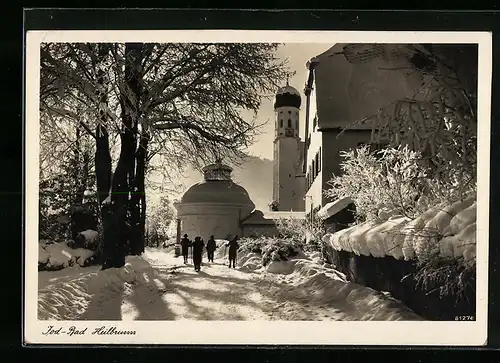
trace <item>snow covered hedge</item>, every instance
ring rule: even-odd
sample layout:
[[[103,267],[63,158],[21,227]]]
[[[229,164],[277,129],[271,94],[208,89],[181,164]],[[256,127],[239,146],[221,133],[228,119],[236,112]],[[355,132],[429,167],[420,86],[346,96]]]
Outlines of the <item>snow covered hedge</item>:
[[[240,251],[257,254],[261,256],[261,263],[263,267],[274,261],[287,261],[291,258],[303,254],[303,250],[304,244],[301,242],[294,239],[282,238],[277,238],[262,237],[258,238],[245,238],[240,241]]]
[[[95,255],[93,251],[82,248],[73,249],[68,246],[68,242],[65,242],[50,244],[46,241],[42,240],[39,243],[39,249],[38,270],[48,270],[53,271],[77,265],[84,267],[90,265],[95,259]]]
[[[394,216],[384,221],[370,221],[359,224],[332,234],[326,234],[322,240],[338,251],[346,251],[361,255],[377,257],[391,256],[398,259],[426,261],[436,256],[440,256],[444,258],[461,259],[469,264],[475,264],[476,248],[476,200],[473,196],[464,200],[453,203],[443,208],[431,208],[416,218],[412,219],[401,216]]]

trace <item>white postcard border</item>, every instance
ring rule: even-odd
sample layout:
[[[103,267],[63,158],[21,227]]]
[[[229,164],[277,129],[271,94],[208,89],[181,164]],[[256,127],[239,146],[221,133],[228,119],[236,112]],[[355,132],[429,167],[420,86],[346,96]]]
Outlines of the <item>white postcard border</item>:
[[[239,344],[335,345],[453,345],[472,346],[485,344],[487,337],[489,209],[490,130],[491,110],[492,52],[492,34],[485,32],[418,32],[310,31],[185,30],[124,31],[28,31],[26,37],[26,61],[25,84],[26,96],[25,133],[25,285],[24,290],[25,312],[24,330],[26,343],[37,344]],[[79,42],[271,42],[288,43],[410,43],[475,43],[479,45],[478,72],[478,144],[477,257],[477,312],[475,321],[448,322],[406,321],[387,322],[383,321],[332,321],[317,322],[257,321],[234,322],[224,321],[167,321],[37,321],[37,308],[38,202],[39,114],[40,42]],[[72,325],[78,329],[87,329],[85,335],[43,335],[50,324],[68,330]],[[115,334],[91,334],[98,327],[115,327]],[[116,334],[117,331],[135,331],[134,335]]]

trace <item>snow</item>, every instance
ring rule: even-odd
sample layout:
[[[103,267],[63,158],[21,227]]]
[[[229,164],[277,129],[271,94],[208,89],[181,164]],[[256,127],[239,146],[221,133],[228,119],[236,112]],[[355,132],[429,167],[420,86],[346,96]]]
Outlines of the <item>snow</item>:
[[[126,265],[119,269],[114,268],[101,271],[95,266],[83,268],[79,267],[73,267],[58,271],[43,271],[39,273],[38,316],[39,320],[68,320],[85,319],[88,313],[95,313],[90,309],[98,298],[100,303],[106,305],[108,298],[113,296],[121,287],[125,283],[130,285],[139,280],[139,274],[148,266],[140,257],[128,257]]]
[[[345,208],[350,205],[354,201],[349,197],[345,197],[337,200],[333,202],[327,203],[322,209],[318,211],[317,216],[322,219],[326,219],[338,213]]]
[[[78,233],[84,237],[86,241],[91,242],[95,241],[99,238],[99,234],[98,232],[94,230],[89,229],[84,231],[82,231]]]
[[[470,263],[475,263],[476,233],[476,198],[469,198],[462,201],[458,201],[442,208],[431,208],[413,220],[402,216],[393,216],[385,221],[373,222],[367,222],[347,228],[333,234],[326,234],[322,240],[336,250],[342,250],[352,252],[359,255],[378,257],[391,256],[397,259],[413,260],[417,259],[422,261],[435,252],[444,257],[461,258]]]
[[[290,261],[273,261],[267,265],[265,270],[269,273],[278,274],[289,274],[293,273],[295,266],[295,262],[297,261],[292,260]]]
[[[58,271],[39,271],[39,297],[38,318],[42,320],[52,319],[57,320],[366,320],[423,320],[400,303],[374,290],[347,282],[342,274],[321,263],[321,253],[303,255],[286,262],[274,262],[263,269],[260,256],[253,253],[244,253],[239,256],[237,269],[229,268],[226,261],[219,256],[213,264],[204,262],[200,273],[195,272],[191,264],[183,265],[181,257],[176,258],[171,250],[168,254],[162,249],[147,248],[142,256],[128,257],[124,268],[101,270],[95,266],[82,268],[77,266]]]
[[[83,266],[87,263],[90,258],[94,255],[93,251],[81,248],[75,249],[69,248],[66,242],[57,243],[48,245],[44,243],[39,243],[39,264],[45,265],[45,268],[49,270],[53,270],[66,268],[76,264]]]
[[[45,250],[40,243],[39,248],[39,256],[38,260],[39,264],[47,264],[49,260],[50,256],[51,255],[47,252]]]

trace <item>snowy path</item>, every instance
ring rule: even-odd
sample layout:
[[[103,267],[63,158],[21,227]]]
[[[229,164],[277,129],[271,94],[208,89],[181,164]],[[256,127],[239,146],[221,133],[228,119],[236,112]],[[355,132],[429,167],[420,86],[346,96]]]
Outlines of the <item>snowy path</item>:
[[[201,272],[197,273],[191,264],[183,265],[182,259],[160,250],[149,250],[142,256],[147,263],[141,262],[145,266],[134,272],[133,278],[128,280],[126,274],[105,274],[108,270],[99,272],[93,271],[76,274],[74,279],[56,279],[52,285],[41,286],[39,302],[39,315],[41,319],[54,318],[76,320],[285,320],[420,320],[420,318],[397,303],[372,290],[335,279],[329,272],[323,272],[282,275],[273,274],[262,271],[251,272],[227,267],[221,259],[211,263],[204,262]],[[102,284],[103,275],[109,282]]]

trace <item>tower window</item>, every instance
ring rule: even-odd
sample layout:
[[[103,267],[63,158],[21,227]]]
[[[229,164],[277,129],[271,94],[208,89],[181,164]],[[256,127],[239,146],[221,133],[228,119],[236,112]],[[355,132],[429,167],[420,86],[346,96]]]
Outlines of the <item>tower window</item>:
[[[280,111],[279,114],[283,114],[283,111]]]
[[[291,111],[289,109],[288,113],[291,114]]]
[[[322,150],[320,146],[318,153],[318,171],[321,171],[321,162],[322,164],[321,157],[321,152]]]
[[[288,128],[291,128],[292,127],[291,123],[291,119],[288,119]]]
[[[298,130],[299,127],[298,120],[296,120],[296,127]]]
[[[283,127],[283,119],[280,119],[280,127]]]
[[[315,176],[317,176],[319,172],[319,153],[317,153],[315,157],[315,163],[316,167],[315,172]]]

